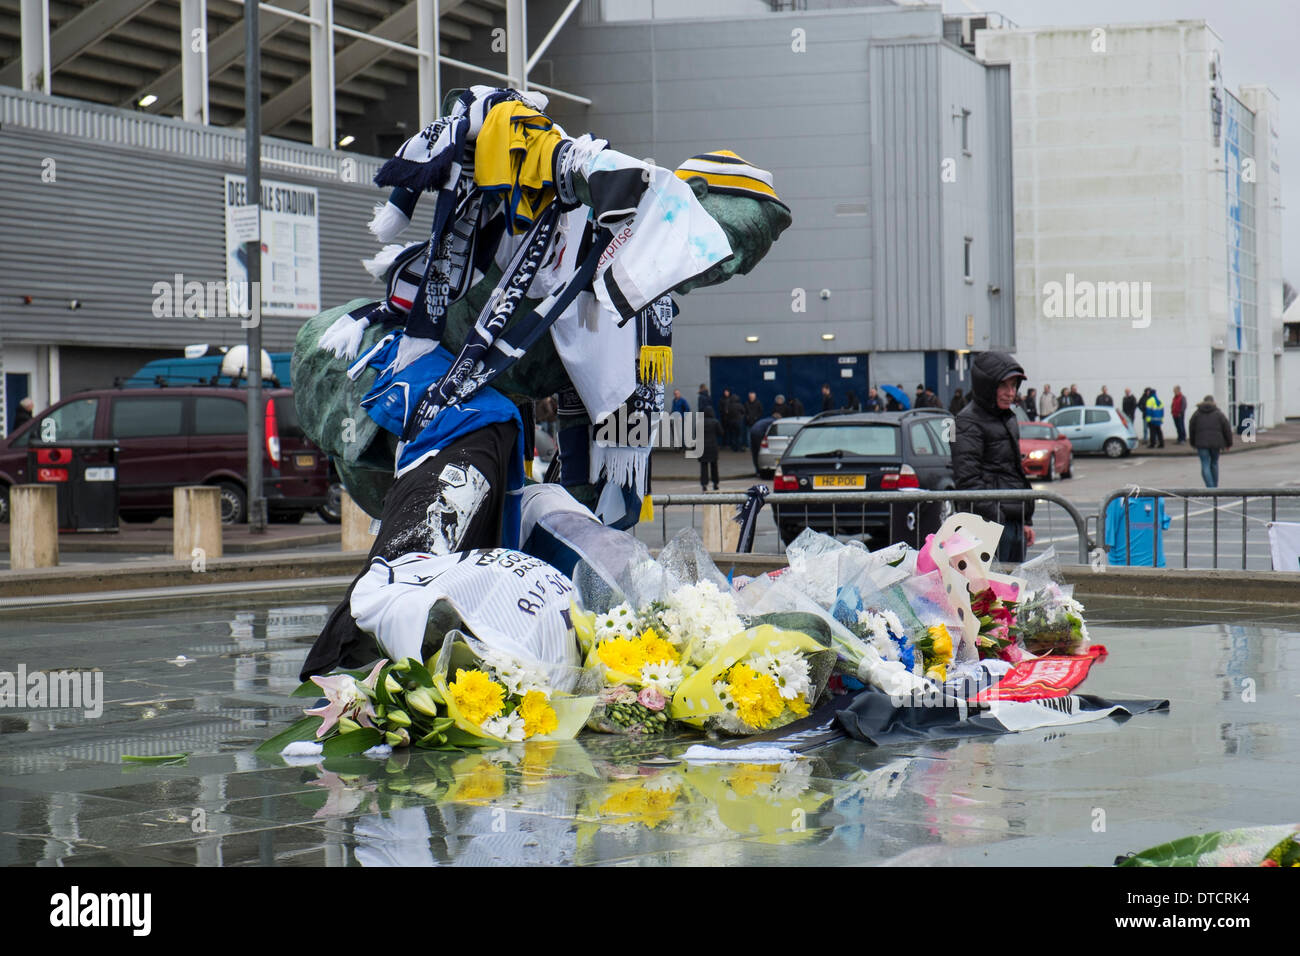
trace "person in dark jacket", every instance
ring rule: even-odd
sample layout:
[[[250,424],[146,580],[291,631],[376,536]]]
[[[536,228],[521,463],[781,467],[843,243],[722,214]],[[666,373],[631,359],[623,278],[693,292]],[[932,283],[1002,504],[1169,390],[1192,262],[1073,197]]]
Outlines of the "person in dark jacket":
[[[845,403],[844,408],[851,412],[856,412],[861,410],[861,405],[855,391],[851,389],[846,392]]]
[[[735,452],[743,449],[743,436],[744,408],[738,395],[728,390],[724,390],[724,396],[719,402],[719,417],[723,427],[726,446]]]
[[[1017,420],[1012,410],[1020,383],[1026,379],[1024,369],[1006,352],[982,352],[972,362],[972,399],[956,417],[956,439],[953,444],[953,467],[957,489],[1029,489],[1031,485],[1022,467]],[[1034,502],[1019,502],[978,502],[972,509],[977,515],[1003,525],[1004,530],[997,549],[997,559],[1010,563],[1024,561],[1026,548],[1034,543],[1032,523]]]
[[[752,428],[755,423],[764,416],[764,411],[762,403],[758,401],[755,391],[748,392],[748,400],[745,405],[745,418],[744,422],[746,429]]]
[[[1028,421],[1035,421],[1039,419],[1037,393],[1036,389],[1031,387],[1027,391],[1025,396],[1020,401],[1020,405],[1026,414]]]
[[[758,464],[758,454],[763,440],[769,427],[775,420],[779,420],[783,416],[775,412],[770,415],[760,419],[752,426],[749,434],[752,459],[756,476],[762,477]]]
[[[697,396],[697,412],[703,412],[706,406],[712,407],[713,402],[708,387],[705,383],[701,383]]]
[[[870,388],[864,404],[863,411],[872,412],[878,412],[883,410],[883,405],[876,388]]]
[[[949,411],[954,415],[959,413],[966,403],[966,400],[963,395],[963,390],[957,387],[949,404]]]
[[[773,408],[771,412],[772,415],[778,415],[782,417],[789,417],[794,414],[787,403],[784,394],[778,394],[775,396]]]
[[[787,403],[791,416],[800,417],[805,415],[805,409],[801,400],[797,396],[793,396]]]
[[[707,491],[710,478],[714,490],[718,490],[719,485],[718,464],[719,445],[723,439],[723,427],[716,417],[711,406],[706,406],[703,412],[702,432],[703,436],[703,450],[699,459],[700,471],[700,480],[702,491]]]
[[[1200,458],[1203,482],[1207,488],[1217,488],[1219,479],[1218,464],[1221,451],[1232,446],[1233,439],[1231,426],[1226,416],[1217,408],[1212,395],[1206,395],[1192,415],[1187,427],[1189,445],[1196,449]]]
[[[1103,385],[1100,392],[1094,401],[1094,405],[1099,406],[1110,407],[1114,406],[1114,398],[1108,394],[1107,387]]]
[[[32,420],[33,416],[34,404],[31,397],[24,397],[19,403],[18,407],[14,414],[11,431],[17,430],[21,426]]]
[[[1136,423],[1136,418],[1135,414],[1138,404],[1138,400],[1132,393],[1132,389],[1125,389],[1125,394],[1121,402],[1121,406],[1123,413],[1130,423]]]
[[[821,389],[822,407],[823,412],[831,411],[836,408],[829,384],[824,383]]]

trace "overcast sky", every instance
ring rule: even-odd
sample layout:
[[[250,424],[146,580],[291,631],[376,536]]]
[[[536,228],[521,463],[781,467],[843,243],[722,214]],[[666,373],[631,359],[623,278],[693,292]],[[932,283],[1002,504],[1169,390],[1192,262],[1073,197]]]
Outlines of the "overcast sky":
[[[1296,182],[1300,147],[1300,5],[1294,0],[1087,0],[942,0],[947,15],[990,10],[1004,15],[1020,26],[1097,25],[1180,19],[1203,19],[1223,41],[1222,62],[1225,88],[1235,92],[1243,85],[1265,84],[1279,97],[1282,186],[1283,277],[1300,288],[1300,186]]]

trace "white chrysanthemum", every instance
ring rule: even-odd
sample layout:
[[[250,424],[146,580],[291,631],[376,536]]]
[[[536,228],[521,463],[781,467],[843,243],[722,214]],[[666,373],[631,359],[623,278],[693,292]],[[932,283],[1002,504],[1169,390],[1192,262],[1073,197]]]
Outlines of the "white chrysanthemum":
[[[679,665],[670,661],[658,661],[645,664],[641,669],[639,676],[643,687],[655,687],[666,696],[670,696],[680,684],[683,678],[683,670]]]
[[[547,675],[536,665],[499,651],[485,650],[481,658],[506,689],[508,694],[521,696],[532,690],[538,690],[548,694],[549,690]]]
[[[758,668],[768,674],[776,681],[781,697],[787,700],[810,696],[811,686],[808,661],[796,651],[784,651],[779,653],[766,653],[758,658],[756,662]]]
[[[689,643],[694,645],[693,655],[697,661],[706,660],[718,651],[727,640],[745,629],[738,615],[733,595],[722,591],[708,580],[679,588],[668,597],[667,608],[660,616],[671,642],[678,646]]]
[[[596,635],[598,642],[620,638],[634,639],[640,632],[638,616],[628,603],[625,602],[612,608],[604,614],[596,616]]]
[[[490,718],[481,725],[484,732],[508,741],[522,741],[524,737],[524,722],[522,717],[516,712],[504,717]]]
[[[724,713],[729,714],[734,713],[735,708],[735,704],[729,693],[729,689],[727,683],[723,682],[716,682],[711,686],[722,705]]]

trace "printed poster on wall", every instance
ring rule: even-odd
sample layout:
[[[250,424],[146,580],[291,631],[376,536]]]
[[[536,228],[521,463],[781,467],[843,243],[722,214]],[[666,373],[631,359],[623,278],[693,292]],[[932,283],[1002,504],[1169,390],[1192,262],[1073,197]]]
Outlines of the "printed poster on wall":
[[[316,188],[285,182],[263,179],[261,183],[260,231],[262,248],[261,271],[262,315],[308,318],[320,313],[318,194]],[[225,175],[225,195],[227,276],[230,312],[237,315],[246,311],[244,289],[248,279],[245,242],[254,238],[254,225],[239,211],[245,204],[245,180],[243,176]]]

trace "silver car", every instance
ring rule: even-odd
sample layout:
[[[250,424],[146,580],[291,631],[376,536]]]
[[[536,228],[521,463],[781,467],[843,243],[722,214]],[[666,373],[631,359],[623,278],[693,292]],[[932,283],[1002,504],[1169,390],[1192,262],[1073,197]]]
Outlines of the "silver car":
[[[760,445],[757,458],[758,470],[762,477],[771,477],[775,470],[790,441],[806,422],[811,421],[811,416],[778,419],[770,425]]]
[[[1058,410],[1045,420],[1055,426],[1071,443],[1075,453],[1101,453],[1111,458],[1118,458],[1129,454],[1137,445],[1138,439],[1131,430],[1131,425],[1121,411],[1111,406],[1075,406]]]

